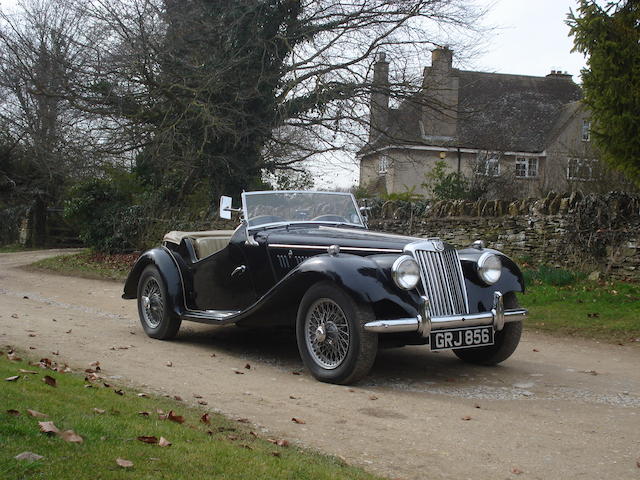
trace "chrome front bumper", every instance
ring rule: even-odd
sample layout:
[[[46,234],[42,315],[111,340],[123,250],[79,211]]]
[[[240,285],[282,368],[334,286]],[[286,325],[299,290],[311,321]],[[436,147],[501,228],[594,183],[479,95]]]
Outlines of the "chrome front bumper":
[[[479,313],[438,317],[429,317],[429,303],[427,298],[423,297],[424,302],[420,313],[416,317],[385,320],[378,320],[366,323],[363,328],[367,331],[381,333],[416,332],[426,338],[433,331],[479,326],[493,326],[495,331],[499,331],[503,329],[505,323],[525,320],[529,312],[523,308],[505,310],[502,293],[494,292],[494,307],[490,311]]]

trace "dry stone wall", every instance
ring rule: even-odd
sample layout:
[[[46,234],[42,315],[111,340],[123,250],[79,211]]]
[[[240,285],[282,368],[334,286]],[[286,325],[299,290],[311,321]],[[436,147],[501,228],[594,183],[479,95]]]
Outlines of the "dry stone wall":
[[[458,247],[466,246],[476,239],[483,239],[489,247],[496,248],[521,261],[536,264],[544,263],[589,272],[597,271],[603,277],[640,281],[640,195],[612,192],[607,194],[584,196],[578,192],[563,195],[551,193],[542,199],[528,199],[511,202],[498,201],[444,201],[432,203],[417,203],[373,201],[370,216],[370,228],[378,230],[427,237],[438,237]]]

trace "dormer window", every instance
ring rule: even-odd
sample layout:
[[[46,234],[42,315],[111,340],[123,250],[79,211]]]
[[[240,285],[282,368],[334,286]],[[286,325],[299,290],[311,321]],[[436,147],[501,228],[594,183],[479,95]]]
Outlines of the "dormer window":
[[[582,141],[586,142],[590,141],[590,137],[591,123],[589,120],[583,120],[582,125],[581,135]]]

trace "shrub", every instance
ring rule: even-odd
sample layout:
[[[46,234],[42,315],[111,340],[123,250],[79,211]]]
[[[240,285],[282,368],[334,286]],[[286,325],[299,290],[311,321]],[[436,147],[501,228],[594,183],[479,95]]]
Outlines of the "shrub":
[[[526,270],[524,273],[525,283],[529,284],[534,282],[554,286],[567,286],[575,283],[584,277],[582,274],[542,264],[535,270]]]

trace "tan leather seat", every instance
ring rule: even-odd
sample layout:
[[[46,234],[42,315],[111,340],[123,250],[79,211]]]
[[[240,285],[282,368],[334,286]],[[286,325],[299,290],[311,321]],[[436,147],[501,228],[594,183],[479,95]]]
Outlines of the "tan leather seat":
[[[164,236],[163,241],[178,244],[185,238],[192,239],[193,244],[197,259],[200,260],[209,256],[225,248],[229,243],[234,231],[232,230],[214,230],[212,231],[189,232],[177,231],[171,231]]]

